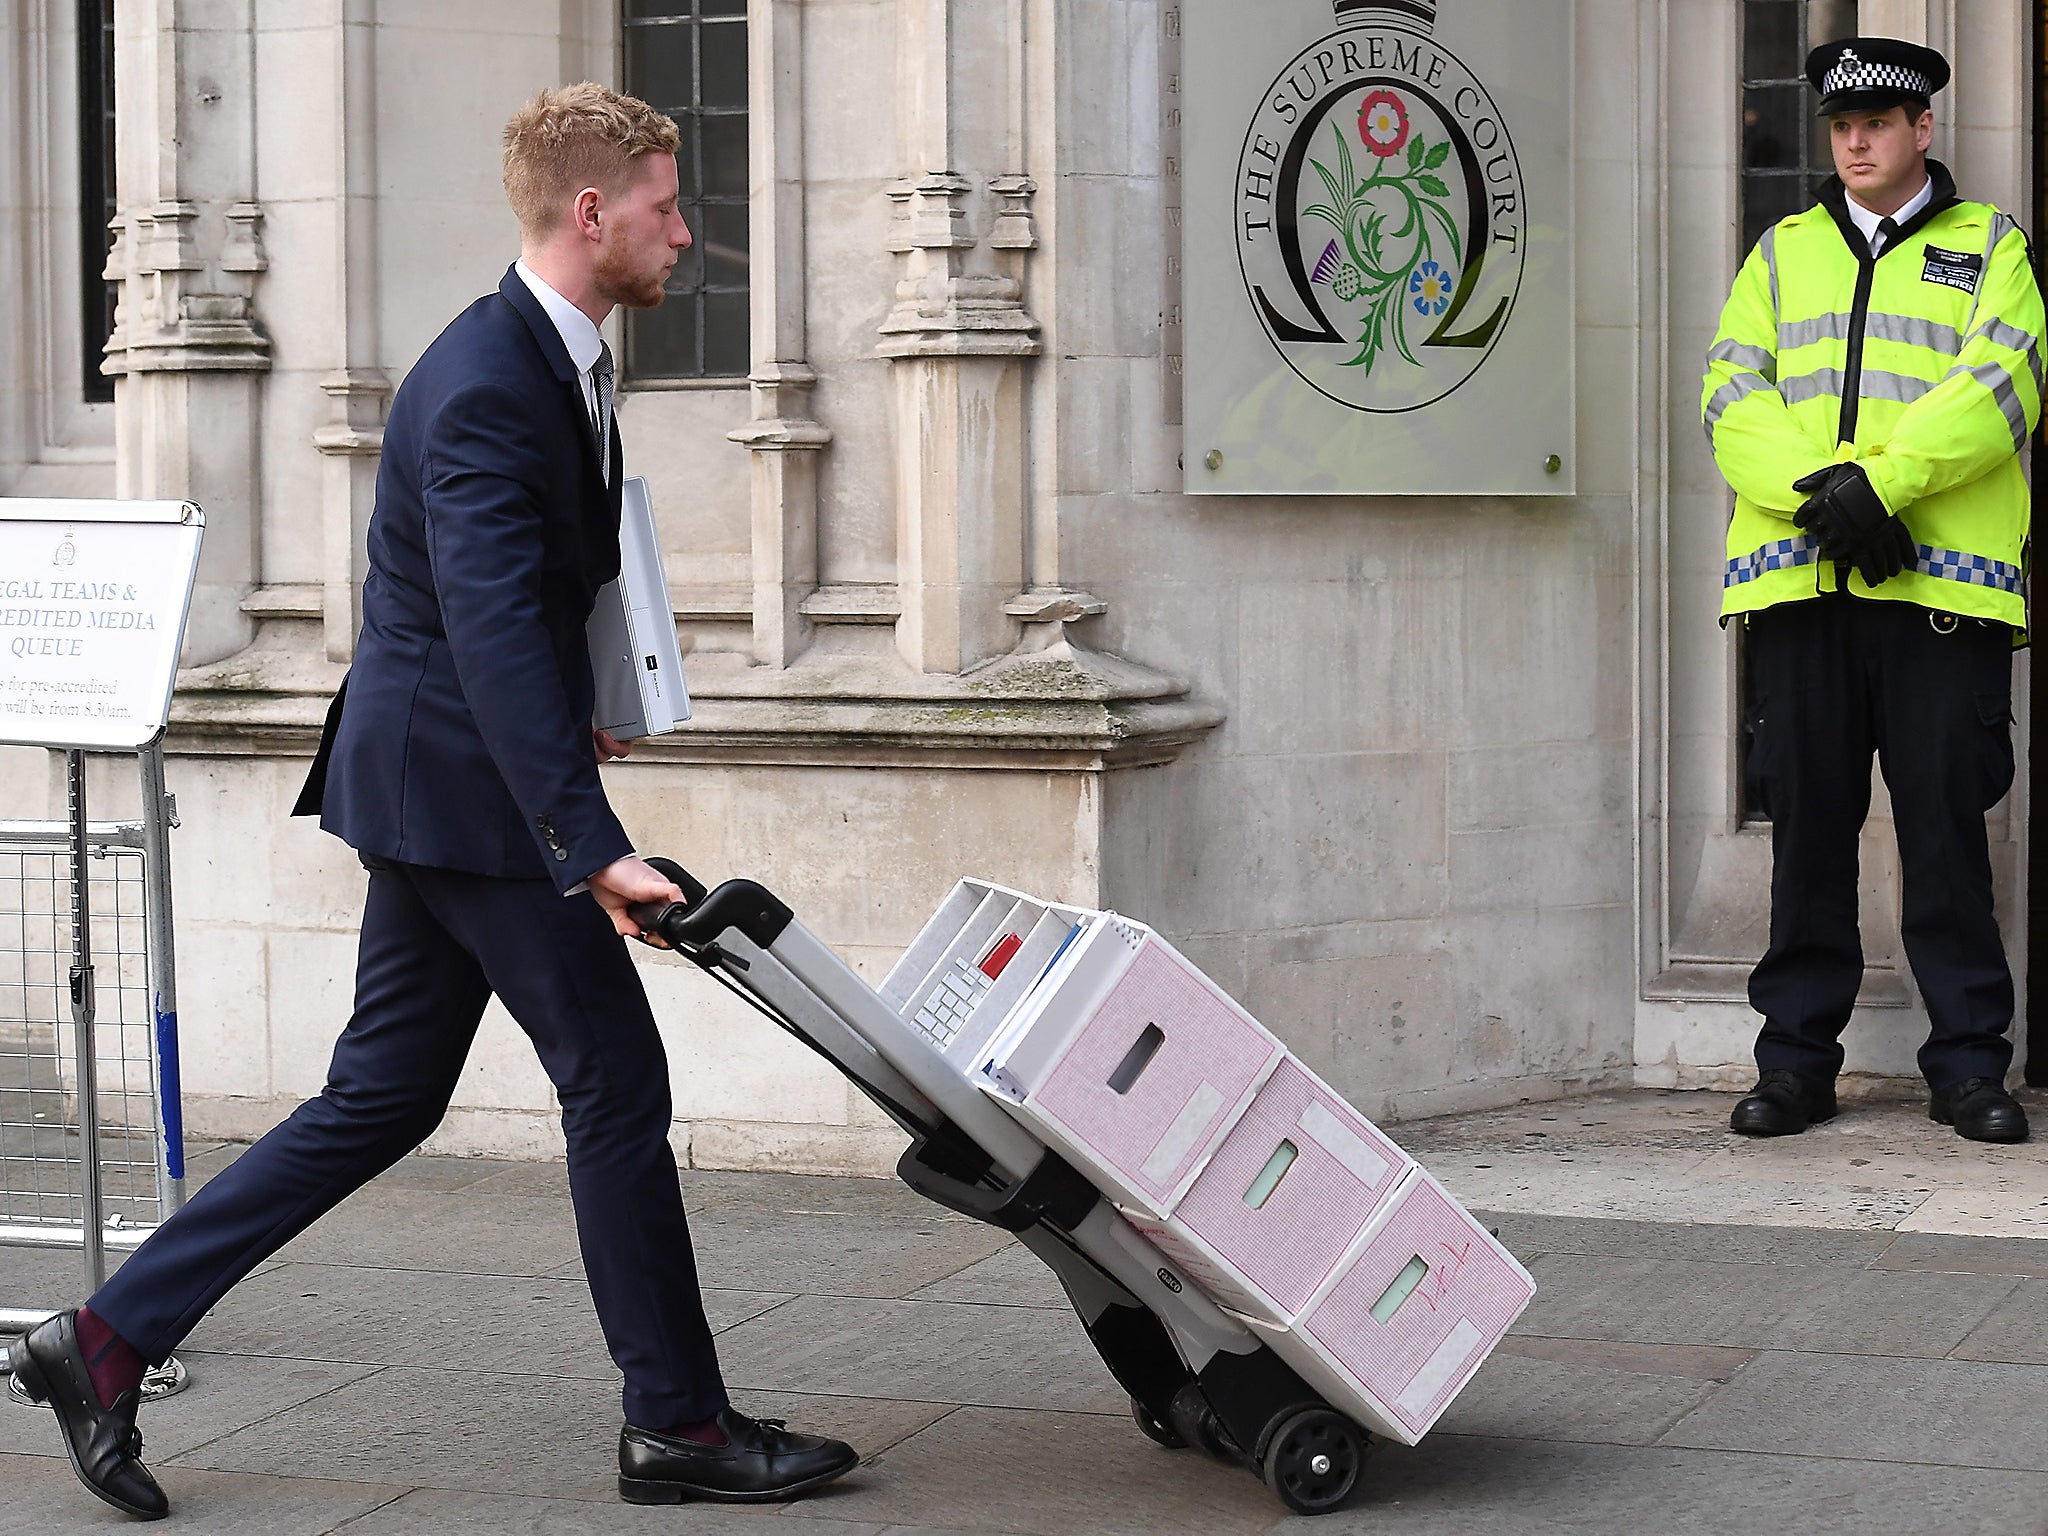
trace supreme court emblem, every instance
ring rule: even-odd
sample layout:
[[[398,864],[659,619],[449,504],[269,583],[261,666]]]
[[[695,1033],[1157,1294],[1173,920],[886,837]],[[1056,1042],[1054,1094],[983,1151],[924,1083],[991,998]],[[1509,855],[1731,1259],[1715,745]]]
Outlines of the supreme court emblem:
[[[1245,133],[1234,194],[1234,237],[1247,300],[1271,343],[1295,374],[1327,398],[1356,411],[1394,414],[1423,408],[1450,395],[1482,368],[1511,323],[1528,258],[1528,210],[1522,172],[1508,122],[1481,80],[1433,35],[1438,6],[1428,0],[1336,0],[1337,29],[1305,47],[1268,87]]]

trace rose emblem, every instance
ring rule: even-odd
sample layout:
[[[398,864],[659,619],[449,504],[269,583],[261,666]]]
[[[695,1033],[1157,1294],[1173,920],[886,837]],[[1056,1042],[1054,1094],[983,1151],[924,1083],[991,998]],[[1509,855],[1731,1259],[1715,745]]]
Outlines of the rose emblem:
[[[1390,158],[1402,149],[1409,137],[1410,123],[1405,105],[1395,93],[1384,90],[1376,90],[1367,95],[1361,106],[1359,116],[1359,134],[1364,147],[1381,159]]]

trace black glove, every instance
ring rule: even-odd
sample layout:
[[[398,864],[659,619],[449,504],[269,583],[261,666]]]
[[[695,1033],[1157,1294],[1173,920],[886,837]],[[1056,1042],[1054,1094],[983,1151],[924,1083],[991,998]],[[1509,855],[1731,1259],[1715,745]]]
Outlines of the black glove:
[[[1860,465],[1845,463],[1829,466],[1799,479],[1792,488],[1810,497],[1793,518],[1795,526],[1812,533],[1819,542],[1823,557],[1839,565],[1853,565],[1871,588],[1917,564],[1917,550],[1908,528],[1885,508]]]

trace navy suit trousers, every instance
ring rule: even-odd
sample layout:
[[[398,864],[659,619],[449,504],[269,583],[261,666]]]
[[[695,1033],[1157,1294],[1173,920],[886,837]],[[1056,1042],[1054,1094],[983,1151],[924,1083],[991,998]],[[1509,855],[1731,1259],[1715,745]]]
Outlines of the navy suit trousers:
[[[2010,788],[2015,769],[2011,732],[2012,631],[2004,625],[1940,614],[1907,603],[1831,595],[1772,607],[1751,616],[1748,658],[1758,703],[1749,769],[1772,823],[1773,865],[1769,947],[1749,981],[1750,1003],[1766,1019],[1755,1049],[1759,1067],[1831,1082],[1845,1059],[1838,1039],[1850,1018],[1864,968],[1858,926],[1858,840],[1869,806],[1873,752],[1890,793],[1901,868],[1902,940],[1932,1026],[1918,1062],[1929,1084],[1944,1089],[1968,1077],[2002,1080],[2010,1064],[2014,989],[1994,910],[1985,814]]]
[[[209,1183],[134,1254],[89,1305],[147,1359],[161,1362],[234,1283],[333,1206],[423,1142],[445,1114],[489,996],[496,993],[530,1038],[559,1095],[579,1238],[592,1295],[612,1356],[624,1375],[624,1417],[641,1428],[664,1429],[713,1417],[727,1402],[702,1301],[669,1135],[671,1104],[665,1055],[643,990],[621,940],[593,898],[561,895],[545,880],[514,880],[366,859],[371,872],[362,928],[354,1015],[335,1047],[326,1087]]]

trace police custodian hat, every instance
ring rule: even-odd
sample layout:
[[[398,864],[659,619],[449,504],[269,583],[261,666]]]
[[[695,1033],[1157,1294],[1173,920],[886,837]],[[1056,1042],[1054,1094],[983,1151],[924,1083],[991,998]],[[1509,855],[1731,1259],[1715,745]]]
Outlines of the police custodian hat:
[[[1819,114],[1825,116],[1868,109],[1881,111],[1910,100],[1925,102],[1949,82],[1951,71],[1948,61],[1935,50],[1894,38],[1856,37],[1828,42],[1812,50],[1806,62],[1806,77],[1820,96]]]

